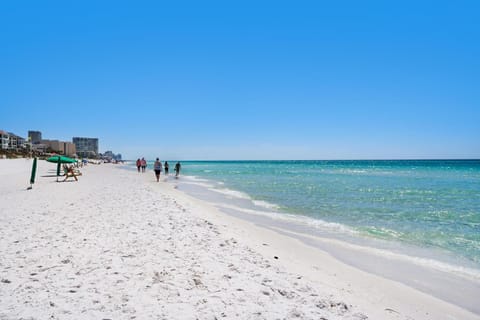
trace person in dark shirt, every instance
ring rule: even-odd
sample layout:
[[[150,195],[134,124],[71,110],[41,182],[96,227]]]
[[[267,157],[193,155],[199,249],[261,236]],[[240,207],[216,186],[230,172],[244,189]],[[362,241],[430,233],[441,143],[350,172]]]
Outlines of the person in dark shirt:
[[[168,175],[169,171],[169,165],[167,161],[166,160],[164,165],[165,175]]]
[[[175,168],[174,169],[176,173],[175,176],[178,177],[180,172],[181,166],[180,162],[178,162],[175,164]]]

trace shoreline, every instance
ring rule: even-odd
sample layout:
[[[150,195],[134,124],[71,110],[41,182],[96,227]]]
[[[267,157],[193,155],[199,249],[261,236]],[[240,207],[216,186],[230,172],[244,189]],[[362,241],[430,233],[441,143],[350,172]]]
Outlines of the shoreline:
[[[408,260],[421,266],[430,267],[439,271],[456,273],[467,278],[480,279],[480,266],[462,256],[457,256],[450,252],[443,249],[421,247],[415,244],[406,243],[363,235],[350,227],[340,223],[328,222],[304,215],[282,212],[279,205],[253,199],[251,196],[239,191],[223,188],[225,184],[192,176],[186,176],[189,181],[182,181],[182,191],[200,200],[210,203],[226,214],[230,214],[257,223],[262,223],[265,228],[270,225],[289,230],[293,233],[306,234],[339,241],[349,245],[370,248],[374,251],[383,252],[391,256],[396,256],[402,260]],[[415,254],[411,254],[412,250]]]
[[[297,240],[312,250],[320,250],[340,262],[355,269],[390,281],[394,281],[432,297],[465,309],[472,312],[480,317],[480,306],[478,306],[476,297],[480,294],[480,283],[479,270],[438,261],[427,257],[423,258],[399,253],[393,253],[388,250],[370,246],[375,241],[384,241],[377,239],[367,240],[359,236],[352,236],[353,240],[363,240],[363,244],[355,244],[352,239],[348,241],[316,232],[306,226],[279,220],[268,216],[245,213],[253,209],[241,210],[235,206],[231,206],[208,199],[202,195],[192,195],[192,190],[187,190],[178,184],[177,190],[186,192],[187,196],[202,202],[207,202],[209,206],[218,210],[223,214],[247,223],[249,229],[253,226],[260,227],[261,230],[269,230],[293,240]],[[208,188],[200,183],[198,188]],[[463,288],[460,290],[452,291],[451,288]],[[234,194],[239,191],[231,190]]]
[[[6,255],[1,270],[2,305],[5,315],[49,315],[48,310],[57,308],[48,305],[49,298],[55,306],[62,305],[76,311],[84,309],[88,315],[116,315],[126,319],[127,313],[154,319],[153,314],[182,318],[179,307],[187,307],[183,318],[208,317],[224,312],[234,318],[242,316],[234,312],[250,312],[251,318],[294,317],[293,309],[306,318],[316,318],[323,313],[330,319],[479,319],[478,315],[402,284],[361,270],[344,263],[330,253],[307,244],[293,235],[274,228],[269,229],[220,211],[212,205],[183,193],[175,183],[156,183],[152,171],[142,175],[113,165],[87,166],[78,183],[51,183],[54,178],[42,177],[50,167],[45,163],[39,163],[37,182],[30,191],[25,191],[32,162],[22,160],[0,160],[0,189],[5,200],[0,205],[2,213],[2,252]],[[169,306],[156,307],[127,295],[132,290],[153,304],[152,294],[142,285],[154,278],[163,287],[160,298],[170,302]],[[63,291],[65,275],[77,273],[64,271],[69,268],[80,272],[74,292],[69,295]],[[41,264],[40,270],[48,267],[45,259],[56,267],[47,277],[38,279],[39,272],[33,272]],[[17,308],[14,301],[29,295],[35,301]],[[273,287],[255,279],[257,273],[264,279],[269,278],[280,289],[271,291]],[[228,271],[232,278],[218,279],[218,271]],[[83,298],[90,298],[89,303],[73,295],[86,288]],[[193,293],[204,297],[206,303],[193,302]],[[40,248],[53,242],[58,246],[49,252]],[[233,280],[243,287],[241,292],[231,289]],[[102,291],[113,298],[91,298]],[[75,314],[66,312],[59,318],[75,318]],[[120,309],[111,308],[111,300],[115,300]],[[192,256],[198,261],[185,268]],[[213,290],[223,303],[214,302]],[[145,310],[140,310],[129,302],[134,301]],[[66,229],[69,233],[65,241],[61,238]],[[132,255],[143,263],[143,267],[132,259]],[[121,288],[120,293],[111,290],[111,286]],[[123,282],[109,282],[110,276]],[[52,294],[42,293],[46,285]],[[259,288],[269,288],[268,294],[263,293]],[[184,287],[189,287],[192,294],[185,293]],[[25,243],[26,238],[38,243]],[[238,266],[233,272],[229,265]],[[169,259],[159,259],[166,254]],[[21,229],[25,234],[16,235]],[[104,263],[95,262],[95,257]],[[15,248],[22,242],[22,248]],[[157,270],[163,264],[165,269]],[[20,260],[23,268],[18,267]]]
[[[402,250],[391,251],[393,242],[380,239],[368,238],[355,234],[346,236],[337,234],[333,231],[318,230],[298,221],[298,217],[292,221],[277,211],[258,212],[259,208],[247,207],[241,208],[240,204],[228,205],[230,196],[237,196],[241,191],[225,189],[229,192],[213,189],[212,181],[199,177],[194,177],[193,181],[188,180],[185,184],[194,184],[193,188],[184,184],[178,184],[176,188],[201,201],[205,201],[223,213],[286,236],[300,241],[306,245],[327,253],[336,259],[352,267],[377,276],[398,282],[444,301],[461,307],[480,315],[480,307],[477,303],[476,297],[480,294],[480,270],[475,267],[465,260],[466,265],[456,264],[458,258],[448,254],[449,261],[438,259],[441,253],[443,259],[448,256],[446,252],[426,255],[431,249],[398,243]],[[212,197],[212,192],[221,194],[228,197]],[[462,289],[461,293],[451,290],[452,287]],[[248,201],[255,204],[255,200],[247,195]],[[209,195],[199,189],[209,189]],[[304,219],[315,221],[310,216]],[[408,251],[415,251],[413,255]],[[261,210],[269,207],[265,206]]]
[[[457,165],[441,160],[439,167],[428,164],[423,169],[421,164],[399,161],[385,166],[378,162],[365,164],[358,160],[346,165],[342,162],[328,163],[320,161],[283,162],[278,165],[265,160],[254,164],[242,161],[238,164],[207,162],[185,164],[190,184],[206,191],[193,190],[190,194],[198,195],[202,200],[227,203],[234,210],[262,214],[286,220],[296,220],[327,233],[342,234],[347,238],[351,235],[365,239],[377,239],[387,246],[391,243],[391,250],[408,255],[423,257],[432,258],[446,264],[461,266],[480,270],[480,253],[478,249],[479,239],[476,231],[478,216],[478,206],[475,200],[478,196],[479,166],[462,161]],[[394,243],[404,244],[408,249],[404,250]],[[452,271],[460,269],[453,266]]]
[[[300,241],[306,245],[327,253],[336,259],[354,268],[391,280],[396,281],[420,291],[479,314],[480,310],[476,298],[480,293],[480,270],[468,266],[453,264],[455,257],[448,257],[452,260],[448,262],[435,259],[439,256],[428,257],[420,255],[427,253],[428,249],[399,243],[403,251],[398,252],[378,245],[383,244],[393,245],[388,241],[377,239],[368,239],[359,235],[350,235],[347,240],[344,235],[340,236],[331,231],[326,232],[318,230],[298,221],[290,219],[275,211],[260,213],[251,208],[240,208],[239,204],[229,205],[229,199],[217,197],[213,199],[208,195],[197,190],[212,187],[209,183],[205,184],[201,178],[202,183],[195,183],[196,193],[191,187],[178,185],[183,191],[201,201],[205,201],[223,213],[286,236]],[[461,293],[450,288],[462,288]],[[230,195],[240,192],[231,189]],[[416,254],[409,254],[408,250],[415,250]],[[216,189],[211,192],[221,192]],[[250,197],[248,201],[255,202]],[[313,218],[304,217],[309,220]]]
[[[256,209],[242,209],[236,205],[230,206],[224,202],[218,203],[219,198],[211,199],[202,192],[198,193],[198,189],[206,189],[213,186],[203,183],[204,178],[196,177],[200,179],[201,183],[195,182],[196,193],[189,187],[185,188],[180,183],[176,185],[175,189],[185,192],[188,196],[200,201],[205,202],[223,214],[259,227],[263,230],[270,230],[276,233],[301,242],[315,251],[320,250],[350,267],[379,277],[390,281],[394,281],[434,298],[463,308],[480,316],[480,306],[478,306],[476,297],[480,294],[480,270],[445,262],[427,257],[410,256],[405,253],[396,253],[377,247],[369,246],[374,242],[384,242],[379,239],[367,239],[359,235],[354,235],[347,241],[334,235],[317,232],[305,226],[287,221],[279,221],[280,216],[275,217],[248,213]],[[241,192],[229,189],[229,195]],[[361,240],[365,243],[357,245],[354,240]],[[462,288],[460,292],[450,288]],[[426,251],[428,249],[412,247]],[[272,210],[273,215],[280,215]],[[249,201],[255,201],[249,197]],[[218,189],[213,192],[220,192]]]

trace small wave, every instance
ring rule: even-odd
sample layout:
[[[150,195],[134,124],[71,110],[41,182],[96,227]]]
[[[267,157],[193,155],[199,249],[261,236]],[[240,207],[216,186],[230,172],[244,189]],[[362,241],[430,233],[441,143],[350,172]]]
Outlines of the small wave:
[[[217,203],[217,206],[227,209],[229,209],[249,214],[254,215],[266,216],[275,220],[277,220],[315,228],[323,231],[334,232],[339,232],[352,235],[355,234],[359,234],[357,231],[345,225],[338,223],[328,222],[323,220],[311,218],[306,216],[297,215],[285,213],[281,213],[273,211],[264,211],[244,208],[236,206],[223,203]]]
[[[183,184],[187,185],[191,185],[203,187],[209,189],[213,188],[213,185],[203,182],[189,181],[185,182],[184,180]]]
[[[185,176],[185,177],[182,183],[184,184],[198,186],[203,187],[209,189],[214,187],[214,185],[211,181],[204,179],[198,178],[194,176]]]
[[[357,251],[373,254],[377,256],[386,257],[393,260],[404,261],[420,266],[443,272],[455,274],[467,279],[480,279],[480,271],[476,269],[456,265],[429,258],[424,258],[373,247],[369,246],[363,246],[355,244],[342,240],[331,238],[321,237],[322,241],[335,243],[345,247],[353,249]],[[273,219],[295,224],[309,226],[321,231],[340,233],[350,235],[357,236],[361,235],[361,233],[343,224],[328,222],[321,220],[303,216],[267,211],[248,209],[222,203],[217,203],[218,207],[229,209],[253,215],[266,216]]]
[[[373,227],[358,227],[359,231],[364,231],[366,235],[371,236],[383,238],[387,238],[400,239],[404,236],[404,233],[397,231],[384,227],[377,227],[371,226]]]
[[[340,170],[340,172],[350,174],[360,174],[369,173],[371,172],[364,169],[343,169],[345,170]]]
[[[279,208],[281,207],[275,204],[271,203],[270,203],[266,201],[258,200],[253,200],[254,205],[268,209],[277,210],[281,209]]]
[[[205,179],[197,177],[198,176],[193,176],[189,175],[191,176],[184,176],[184,180],[189,180],[199,182],[210,182],[210,180]]]
[[[362,247],[357,245],[349,244],[347,245],[361,251],[367,251],[376,255],[390,258],[396,260],[405,261],[416,264],[416,265],[425,267],[448,273],[452,273],[467,279],[472,279],[480,280],[480,271],[472,268],[455,265],[448,263],[428,258],[423,258],[400,253],[398,253],[386,250],[369,247]]]
[[[229,189],[225,189],[209,188],[210,191],[212,191],[223,194],[229,197],[241,199],[251,199],[251,197],[245,193],[238,191]]]
[[[196,176],[186,176],[182,183],[204,187],[211,191],[225,195],[231,198],[246,199],[251,200],[251,197],[245,193],[238,191],[226,188],[218,188],[218,186],[222,186],[225,184],[222,182],[209,180],[200,178]]]

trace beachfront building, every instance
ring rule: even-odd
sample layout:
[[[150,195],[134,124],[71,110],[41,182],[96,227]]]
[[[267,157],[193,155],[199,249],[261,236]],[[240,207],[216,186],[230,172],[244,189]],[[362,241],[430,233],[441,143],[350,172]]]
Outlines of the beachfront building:
[[[75,156],[76,154],[76,149],[75,144],[71,142],[67,142],[56,140],[42,140],[42,144],[46,146],[46,149],[54,152],[68,156]]]
[[[29,141],[33,144],[41,144],[42,142],[42,133],[39,131],[34,131],[30,130],[29,132],[28,130],[28,137]]]
[[[76,156],[76,147],[74,143],[70,142],[63,142],[64,144],[64,154],[68,156]]]
[[[122,155],[120,154],[115,154],[111,151],[106,151],[105,153],[101,154],[101,158],[104,160],[109,161],[121,161],[122,159]]]
[[[99,148],[98,149],[99,142],[98,138],[73,137],[72,140],[76,148],[76,153],[79,157],[84,158],[97,158],[99,154],[98,152]]]
[[[36,143],[38,144],[31,144],[30,147],[32,151],[41,154],[43,154],[48,152],[48,148],[45,144],[41,143]]]
[[[8,148],[11,150],[16,150],[14,151],[22,150],[26,148],[26,143],[25,139],[13,133],[9,132],[9,144]]]
[[[5,131],[1,130],[0,131],[0,149],[5,150],[9,149],[9,133]]]
[[[0,149],[5,150],[10,150],[17,151],[20,149],[24,149],[25,147],[25,139],[16,135],[13,133],[0,130]]]

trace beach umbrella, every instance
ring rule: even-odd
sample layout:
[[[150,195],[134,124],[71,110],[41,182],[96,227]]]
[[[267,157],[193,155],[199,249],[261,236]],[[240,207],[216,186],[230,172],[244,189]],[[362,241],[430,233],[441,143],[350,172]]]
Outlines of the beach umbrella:
[[[53,163],[57,163],[57,183],[58,181],[58,176],[60,176],[60,168],[62,163],[75,163],[76,161],[77,160],[68,157],[62,156],[53,156],[45,160]]]
[[[35,178],[37,166],[37,158],[35,157],[33,161],[32,168],[31,176],[30,181],[31,186],[27,189],[32,189],[33,187],[34,181],[35,183]]]
[[[56,155],[58,156],[53,156],[46,159],[46,161],[54,163],[75,163],[76,161],[77,160],[64,156],[60,156]]]

